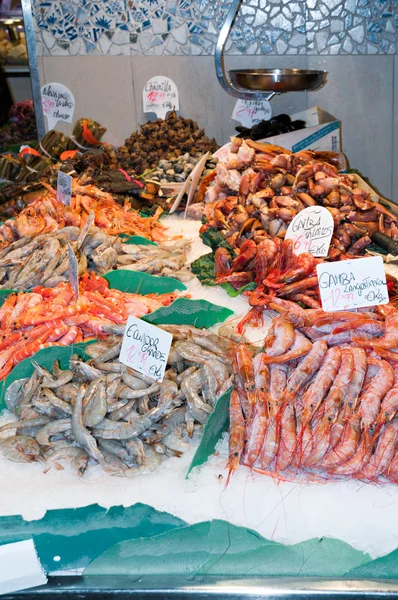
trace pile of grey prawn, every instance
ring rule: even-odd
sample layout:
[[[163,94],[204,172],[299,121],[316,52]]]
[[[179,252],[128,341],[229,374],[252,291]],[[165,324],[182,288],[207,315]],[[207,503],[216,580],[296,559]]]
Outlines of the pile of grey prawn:
[[[157,469],[167,457],[179,457],[189,449],[192,438],[197,438],[213,409],[216,401],[232,384],[232,369],[225,340],[214,333],[188,326],[162,325],[174,336],[164,380],[159,383],[123,365],[118,359],[122,341],[121,335],[112,335],[106,340],[87,345],[85,352],[92,358],[86,362],[76,355],[71,356],[68,370],[61,369],[58,362],[54,362],[51,372],[33,361],[34,373],[28,378],[15,381],[6,389],[5,399],[7,407],[18,419],[0,427],[0,450],[4,456],[15,462],[41,462],[46,470],[52,467],[63,469],[63,462],[69,463],[78,476],[83,476],[89,464],[98,464],[109,474],[129,477]]]

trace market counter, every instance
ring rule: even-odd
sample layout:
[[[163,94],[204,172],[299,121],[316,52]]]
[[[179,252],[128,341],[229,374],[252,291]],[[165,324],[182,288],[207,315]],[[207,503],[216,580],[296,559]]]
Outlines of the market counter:
[[[105,598],[123,600],[129,598],[139,598],[144,597],[150,600],[179,600],[187,597],[200,599],[211,598],[215,600],[248,598],[281,599],[294,597],[298,599],[310,598],[315,600],[319,598],[350,598],[362,596],[368,599],[390,597],[398,597],[398,582],[393,580],[351,580],[304,578],[225,579],[214,577],[179,578],[173,577],[142,577],[138,580],[126,577],[51,577],[46,586],[5,595],[2,600],[53,600],[57,598],[86,600]]]

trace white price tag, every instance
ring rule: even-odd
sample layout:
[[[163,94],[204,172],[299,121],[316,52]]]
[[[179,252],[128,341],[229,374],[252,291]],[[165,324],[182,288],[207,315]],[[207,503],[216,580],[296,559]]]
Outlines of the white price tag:
[[[169,333],[155,326],[133,316],[129,316],[124,335],[120,354],[119,361],[129,367],[159,382],[163,380],[165,370],[173,336]]]
[[[75,101],[72,93],[65,85],[54,82],[44,85],[41,89],[42,104],[43,112],[47,119],[48,128],[49,130],[53,129],[58,121],[63,121],[68,123],[72,122],[75,106]]]
[[[332,215],[325,207],[318,206],[308,207],[298,213],[290,223],[284,239],[292,239],[294,242],[293,250],[296,255],[306,252],[310,253],[316,257],[327,257],[329,248],[334,229],[334,223]]]
[[[70,244],[68,244],[68,248],[69,270],[69,280],[75,292],[77,299],[79,296],[79,287],[78,266],[78,262],[75,254]]]
[[[318,264],[316,268],[319,284],[322,307],[324,311],[336,311],[385,304],[389,302],[386,278],[383,263],[382,256],[340,261],[339,262]]]
[[[95,221],[95,215],[94,211],[91,211],[81,231],[77,241],[77,249],[79,250],[83,244],[88,233],[88,232],[93,225]]]
[[[232,114],[232,118],[240,122],[245,127],[249,127],[263,120],[269,120],[272,116],[272,110],[270,102],[266,100],[243,100],[239,99],[236,103]]]
[[[179,98],[177,86],[170,78],[163,76],[155,76],[146,82],[143,91],[143,108],[144,112],[154,112],[159,117],[164,119],[168,112],[179,109]]]
[[[58,170],[57,181],[57,187],[56,196],[57,200],[68,206],[70,205],[72,194],[72,177]]]

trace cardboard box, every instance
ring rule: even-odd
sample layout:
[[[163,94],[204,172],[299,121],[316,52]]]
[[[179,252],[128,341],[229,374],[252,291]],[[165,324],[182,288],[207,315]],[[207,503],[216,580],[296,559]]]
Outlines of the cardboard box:
[[[291,115],[292,120],[300,119],[305,121],[307,125],[306,128],[288,133],[259,140],[284,147],[294,152],[298,152],[306,149],[341,152],[341,135],[340,122],[334,116],[318,107],[314,107],[302,112]]]

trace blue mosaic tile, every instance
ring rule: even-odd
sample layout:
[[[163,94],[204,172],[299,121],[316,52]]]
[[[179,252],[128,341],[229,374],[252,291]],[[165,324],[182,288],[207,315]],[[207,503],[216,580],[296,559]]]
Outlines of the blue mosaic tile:
[[[231,4],[230,0],[67,0],[32,0],[36,31],[42,51],[47,55],[61,47],[67,54],[73,42],[81,40],[81,45],[75,43],[73,52],[125,54],[130,52],[147,54],[190,55],[212,54],[221,27]],[[227,54],[291,54],[304,53],[341,54],[349,53],[358,54],[371,53],[390,54],[396,52],[398,33],[398,0],[243,0],[240,10],[229,38]],[[175,31],[177,35],[166,45],[167,37]],[[128,39],[127,49],[117,49],[115,44],[125,46]],[[304,43],[295,36],[304,35]],[[45,39],[40,33],[46,31]]]

